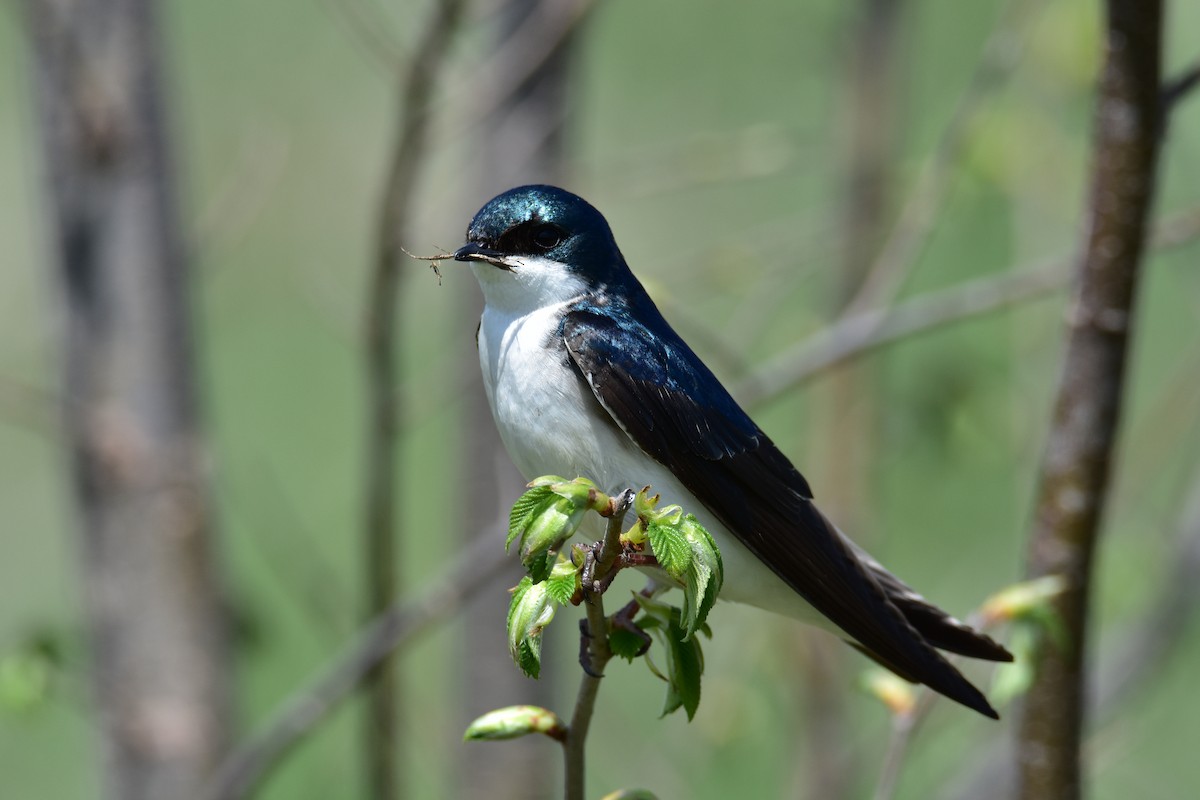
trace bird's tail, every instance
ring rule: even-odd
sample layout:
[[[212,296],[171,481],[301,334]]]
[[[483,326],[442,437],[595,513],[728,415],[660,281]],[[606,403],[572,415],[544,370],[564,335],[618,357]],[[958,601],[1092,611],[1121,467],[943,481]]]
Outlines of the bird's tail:
[[[956,618],[930,602],[889,571],[862,549],[850,542],[858,557],[884,591],[890,602],[898,608],[906,619],[932,647],[962,656],[996,662],[1013,662],[1013,655],[1005,648],[990,637]]]

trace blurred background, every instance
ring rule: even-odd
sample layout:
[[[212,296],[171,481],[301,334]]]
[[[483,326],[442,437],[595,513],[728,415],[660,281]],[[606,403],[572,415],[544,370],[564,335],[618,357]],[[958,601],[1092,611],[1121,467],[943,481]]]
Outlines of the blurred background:
[[[421,255],[455,249],[475,209],[507,186],[550,179],[582,195],[605,213],[629,262],[671,321],[806,475],[823,507],[854,538],[933,601],[962,616],[1021,576],[1031,503],[1062,347],[1063,291],[1045,277],[1080,247],[1100,32],[1097,2],[894,0],[728,3],[711,0],[444,4],[383,0],[159,3],[160,79],[189,266],[196,382],[219,604],[232,622],[228,672],[235,743],[259,728],[339,654],[363,623],[372,556],[363,553],[371,414],[367,326],[375,267],[389,240]],[[22,5],[9,3],[0,17],[0,242],[0,734],[0,772],[7,797],[95,797],[104,783],[84,615],[84,557],[62,410],[66,318],[52,247],[35,55]],[[1087,748],[1092,797],[1182,798],[1196,785],[1194,668],[1200,648],[1186,543],[1195,537],[1200,457],[1200,237],[1200,102],[1183,102],[1173,116],[1162,158],[1155,221],[1194,222],[1147,258],[1120,446],[1101,552],[1091,648],[1108,694],[1098,700]],[[752,609],[723,605],[713,611],[700,712],[658,719],[664,686],[640,663],[610,665],[590,738],[589,796],[640,785],[666,798],[869,797],[878,780],[891,725],[887,709],[861,687],[869,662],[832,640]],[[464,268],[397,260],[396,374],[385,382],[399,409],[392,548],[376,552],[395,572],[391,595],[420,599],[447,574],[482,533],[501,550],[503,519],[522,482],[495,447],[473,350],[479,288]],[[573,608],[548,630],[543,682],[521,678],[505,650],[502,624],[512,572],[482,586],[466,610],[447,615],[399,652],[392,778],[407,798],[555,796],[561,759],[555,742],[461,743],[466,723],[496,706],[535,701],[568,714],[579,676]],[[844,364],[771,386],[758,371],[844,315],[1030,272],[1050,290],[1021,294],[1005,282],[980,284],[998,310],[890,343]],[[940,703],[911,744],[898,797],[984,797],[1012,729]],[[264,780],[255,798],[380,797],[364,765],[363,700],[346,701]],[[1165,75],[1195,63],[1200,4],[1169,3]],[[408,179],[402,218],[384,211],[397,143],[415,119],[428,126],[400,163]],[[428,71],[428,98],[414,111],[413,67]],[[987,687],[991,670],[971,664],[968,675]]]

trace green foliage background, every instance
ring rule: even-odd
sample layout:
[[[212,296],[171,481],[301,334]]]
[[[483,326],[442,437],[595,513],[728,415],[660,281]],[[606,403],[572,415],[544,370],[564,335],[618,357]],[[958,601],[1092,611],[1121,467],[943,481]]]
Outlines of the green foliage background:
[[[373,62],[327,2],[166,2],[171,111],[195,247],[203,379],[225,568],[240,622],[239,698],[246,727],[256,726],[355,630],[363,400],[359,324],[371,236],[394,113],[393,76]],[[732,382],[757,361],[816,330],[832,315],[844,173],[850,3],[613,0],[598,11],[579,51],[572,107],[570,185],[606,212],[626,256],[678,328]],[[1029,503],[1060,351],[1061,294],[1047,300],[907,342],[866,361],[878,374],[880,425],[859,537],[889,566],[942,605],[962,613],[1019,576]],[[0,15],[0,471],[0,656],[43,633],[62,643],[65,668],[49,701],[25,712],[0,711],[0,774],[9,797],[92,797],[98,786],[84,682],[75,540],[52,398],[57,384],[54,291],[43,258],[38,140],[18,13]],[[1079,239],[1098,36],[1096,2],[1059,0],[1037,13],[1018,69],[978,114],[936,230],[905,290],[907,295],[1071,252]],[[703,701],[695,721],[656,718],[662,689],[640,666],[614,662],[593,731],[593,765],[623,764],[619,775],[593,768],[589,794],[640,784],[668,797],[785,796],[804,776],[797,628],[743,607],[718,606],[711,616]],[[1120,640],[1161,588],[1177,511],[1198,461],[1200,245],[1152,257],[1143,292],[1125,433],[1101,562],[1097,652]],[[466,272],[446,263],[442,285],[414,261],[404,285],[406,408],[403,574],[413,588],[438,575],[460,537],[446,510],[456,508],[461,397],[478,389],[468,352],[476,321],[465,312],[477,287]],[[1192,743],[1200,628],[1193,620],[1178,652],[1095,733],[1090,751],[1095,798],[1185,797],[1200,778]],[[924,0],[907,5],[902,25],[896,201],[902,200],[953,110],[1001,4]],[[413,797],[444,798],[476,746],[459,741],[466,720],[484,711],[455,705],[456,667],[472,656],[455,621],[404,655]],[[485,32],[478,22],[461,38],[445,93],[454,109],[436,137],[410,251],[454,247],[481,198],[462,187],[478,160],[460,125]],[[271,800],[359,796],[353,703],[302,746],[261,795]],[[921,735],[902,785],[902,797],[935,797],[966,759],[1001,745],[1009,730],[944,706]],[[822,466],[815,453],[819,383],[757,409],[755,416],[823,494]],[[1200,201],[1200,100],[1190,100],[1175,117],[1163,162],[1160,213]],[[871,699],[852,697],[845,752],[859,759],[858,792],[868,793],[882,755],[888,719]],[[1169,3],[1168,76],[1195,59],[1200,5]],[[561,623],[547,635],[547,670],[559,670],[565,710],[576,680],[574,626]],[[415,36],[425,5],[388,2],[384,11],[400,38]],[[642,756],[628,759],[631,737],[650,740]],[[866,663],[848,656],[847,689]]]

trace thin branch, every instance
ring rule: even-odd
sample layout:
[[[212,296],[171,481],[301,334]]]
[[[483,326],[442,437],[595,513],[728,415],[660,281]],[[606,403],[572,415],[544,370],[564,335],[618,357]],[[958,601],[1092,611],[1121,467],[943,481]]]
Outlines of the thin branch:
[[[1162,559],[1160,590],[1145,613],[1126,627],[1126,632],[1105,648],[1096,671],[1096,689],[1093,702],[1096,718],[1114,719],[1123,702],[1158,675],[1185,637],[1188,626],[1200,608],[1200,479],[1193,479],[1192,489],[1176,524],[1177,532],[1174,542]],[[960,800],[974,800],[1009,796],[1010,779],[1006,773],[1011,752],[989,741],[978,757],[963,759],[968,768],[949,784],[953,788],[945,795]]]
[[[826,370],[900,340],[956,322],[974,318],[1044,296],[1065,286],[1070,280],[1071,259],[1057,258],[1036,266],[971,281],[946,289],[927,293],[902,302],[889,309],[876,309],[846,316],[787,351],[763,363],[738,388],[736,395],[749,405],[765,402],[812,379]],[[1193,208],[1175,215],[1156,226],[1150,246],[1156,250],[1167,249],[1191,242],[1200,237],[1200,208]]]
[[[893,716],[889,740],[880,777],[873,795],[873,800],[891,800],[895,795],[904,764],[910,751],[912,741],[921,725],[928,717],[942,696],[923,686],[915,688],[916,700],[912,707]],[[978,611],[969,616],[966,624],[971,628],[981,632],[986,631],[994,623]],[[950,663],[957,663],[961,658],[949,656]]]
[[[1163,582],[1164,589],[1153,607],[1117,646],[1098,672],[1101,707],[1110,707],[1123,700],[1136,688],[1143,685],[1167,663],[1169,654],[1183,638],[1186,626],[1200,602],[1200,504],[1194,500],[1186,535],[1181,536],[1170,557],[1168,577]]]
[[[461,17],[466,0],[440,0],[431,12],[400,86],[399,112],[401,116],[377,224],[374,264],[369,283],[366,316],[366,391],[368,402],[363,542],[366,612],[369,618],[389,607],[399,593],[395,541],[398,501],[397,447],[400,413],[397,395],[397,308],[401,251],[418,177],[424,163],[435,84]],[[370,795],[378,800],[390,800],[400,795],[396,767],[399,762],[397,679],[386,658],[377,666],[369,681],[364,749]]]
[[[585,745],[604,669],[612,656],[608,634],[609,624],[604,611],[601,592],[584,588],[583,601],[586,611],[589,661],[582,677],[571,722],[563,745],[565,772],[565,800],[585,800]],[[633,503],[634,492],[628,490],[613,498],[614,510],[608,521],[605,538],[596,556],[595,582],[600,583],[612,572],[621,549],[619,538],[626,513]]]
[[[386,17],[381,11],[366,0],[325,0],[324,4],[328,7],[335,17],[344,23],[351,36],[362,45],[364,51],[369,57],[385,74],[390,75],[403,67],[406,53],[406,49],[389,28]]]
[[[466,116],[455,124],[453,136],[466,134],[487,120],[508,102],[545,63],[556,55],[577,29],[586,21],[597,4],[596,0],[551,0],[541,2],[539,6],[493,55],[476,67],[449,96],[471,98],[466,107]]]
[[[226,758],[202,797],[206,800],[234,800],[248,796],[304,737],[328,717],[379,663],[442,621],[452,616],[504,569],[507,558],[496,544],[494,531],[488,530],[465,549],[443,577],[433,581],[413,599],[398,602],[363,628],[346,649],[335,657],[307,687],[292,694],[282,709],[256,734],[238,747]]]
[[[925,160],[915,187],[905,203],[898,218],[856,294],[846,305],[846,313],[851,315],[889,304],[899,290],[926,241],[947,195],[954,172],[953,167],[967,139],[971,122],[984,97],[1001,84],[1019,60],[1022,30],[1034,16],[1032,6],[1041,7],[1045,0],[1014,0],[1004,10],[997,25],[984,45],[984,52],[935,148]]]
[[[1160,111],[1162,8],[1160,0],[1107,0],[1106,51],[1096,116],[1089,224],[1068,319],[1068,341],[1051,428],[1043,460],[1029,548],[1028,570],[1031,577],[1058,574],[1069,580],[1068,589],[1054,601],[1054,609],[1061,618],[1067,644],[1058,647],[1043,641],[1035,657],[1035,678],[1022,707],[1017,748],[1020,798],[1078,798],[1083,794],[1080,755],[1083,728],[1086,639],[1093,557],[1096,548],[1119,420],[1134,301],[1156,173]]]
[[[1200,85],[1200,62],[1197,62],[1177,76],[1166,82],[1162,90],[1161,102],[1164,113],[1168,114],[1174,111],[1178,104]]]
[[[917,729],[927,716],[940,695],[923,687],[918,692],[918,699],[916,705],[906,713],[893,715],[892,726],[880,778],[873,795],[873,800],[891,800],[895,794],[910,745]]]
[[[254,124],[242,136],[236,151],[213,192],[197,215],[192,226],[192,247],[198,261],[219,246],[229,246],[250,229],[265,207],[283,177],[288,162],[291,142],[286,133],[264,124]]]

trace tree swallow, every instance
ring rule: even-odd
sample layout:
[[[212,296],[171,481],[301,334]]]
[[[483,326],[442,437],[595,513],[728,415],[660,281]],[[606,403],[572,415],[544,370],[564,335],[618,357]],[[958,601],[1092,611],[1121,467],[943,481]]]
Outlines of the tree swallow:
[[[815,507],[809,484],[666,321],[628,267],[602,214],[584,200],[555,186],[535,185],[512,189],[490,200],[474,217],[454,260],[469,262],[486,300],[477,336],[484,386],[500,435],[512,459],[527,479],[546,474],[589,477],[607,491],[649,485],[668,502],[680,504],[707,527],[720,549],[726,574],[720,598],[779,612],[828,629],[904,679],[930,688],[991,718],[999,718],[986,699],[938,650],[994,661],[1012,661],[1009,651],[931,604],[853,543]]]

